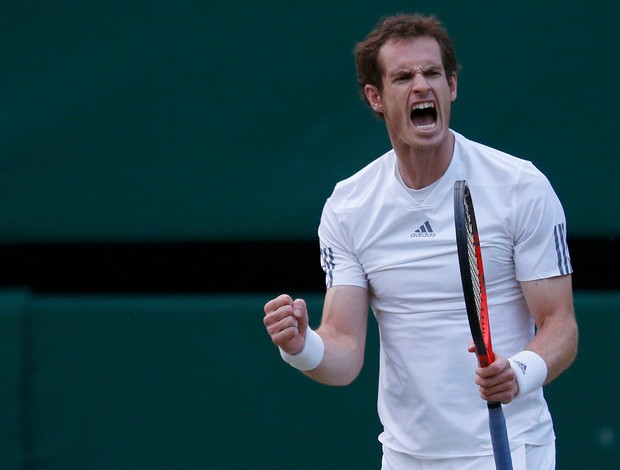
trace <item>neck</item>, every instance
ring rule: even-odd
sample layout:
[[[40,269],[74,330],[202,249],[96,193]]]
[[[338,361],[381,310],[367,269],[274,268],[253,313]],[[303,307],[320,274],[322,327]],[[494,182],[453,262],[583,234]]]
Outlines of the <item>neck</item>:
[[[431,148],[417,148],[409,147],[402,149],[395,149],[397,160],[398,169],[402,179],[406,186],[412,189],[421,189],[435,182],[441,178],[446,171],[452,159],[454,147],[455,139],[454,135],[450,132],[448,137],[439,146]]]

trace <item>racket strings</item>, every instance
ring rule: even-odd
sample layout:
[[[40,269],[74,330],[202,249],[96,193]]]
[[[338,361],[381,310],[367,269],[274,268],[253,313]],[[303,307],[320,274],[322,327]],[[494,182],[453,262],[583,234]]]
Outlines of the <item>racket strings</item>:
[[[469,265],[477,313],[480,318],[482,304],[482,298],[480,278],[480,274],[478,266],[477,257],[476,241],[474,231],[474,227],[469,208],[466,203],[465,208],[467,235],[467,248],[469,261]]]
[[[476,310],[479,321],[480,330],[486,351],[492,358],[492,349],[487,316],[487,313],[482,311],[486,308],[486,295],[483,276],[481,254],[475,218],[471,201],[466,199],[464,202],[464,208],[467,237],[467,250],[469,261],[469,266]]]

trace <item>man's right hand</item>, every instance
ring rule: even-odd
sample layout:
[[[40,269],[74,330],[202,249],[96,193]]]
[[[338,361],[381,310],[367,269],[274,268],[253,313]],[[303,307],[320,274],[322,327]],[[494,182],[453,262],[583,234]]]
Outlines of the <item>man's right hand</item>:
[[[271,338],[272,342],[288,354],[297,354],[302,351],[305,342],[304,338],[308,327],[308,316],[306,302],[302,299],[292,299],[288,294],[283,294],[265,303],[264,310],[265,315],[263,321],[267,331]]]

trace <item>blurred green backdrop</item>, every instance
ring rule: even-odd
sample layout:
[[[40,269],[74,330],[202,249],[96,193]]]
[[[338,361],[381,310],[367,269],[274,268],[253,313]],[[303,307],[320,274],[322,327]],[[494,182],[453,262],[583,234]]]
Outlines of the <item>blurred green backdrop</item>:
[[[620,174],[614,142],[620,98],[613,77],[618,73],[620,3],[607,1],[521,2],[302,1],[286,0],[230,1],[44,1],[26,0],[2,3],[0,10],[0,140],[3,146],[0,155],[0,241],[202,240],[223,239],[314,239],[320,211],[335,182],[383,153],[389,147],[382,124],[366,109],[357,95],[352,50],[382,14],[413,10],[439,14],[454,37],[462,68],[452,128],[474,139],[534,161],[550,177],[567,209],[569,236],[617,235],[620,227],[614,186]]]
[[[376,438],[381,430],[376,411],[378,336],[374,319],[370,323],[365,365],[359,378],[347,387],[328,387],[313,382],[283,362],[261,325],[260,312],[267,295],[207,296],[36,296],[22,290],[0,291],[0,381],[0,469],[5,470],[302,470],[379,470],[382,449]],[[581,323],[581,352],[571,368],[545,389],[556,427],[559,470],[616,470],[620,461],[618,438],[620,411],[613,406],[617,379],[611,376],[618,358],[617,344],[606,333],[619,330],[620,292],[612,293],[577,293],[575,300]],[[320,311],[321,294],[306,296],[311,313]]]
[[[615,184],[620,175],[614,142],[620,96],[614,81],[618,69],[620,4],[606,1],[522,2],[299,1],[287,0],[211,2],[25,0],[0,4],[0,243],[124,241],[315,240],[320,210],[333,185],[388,149],[384,127],[363,105],[356,91],[352,50],[381,15],[405,10],[439,14],[454,37],[462,66],[452,128],[470,137],[533,161],[548,175],[564,202],[571,237],[616,237],[620,231]],[[360,379],[346,389],[318,386],[281,362],[261,325],[262,304],[273,294],[188,296],[138,295],[38,295],[25,288],[0,292],[0,468],[10,470],[316,469],[377,469],[380,457],[376,411],[376,327],[371,321],[367,362]],[[614,341],[620,326],[618,292],[577,292],[576,304],[581,330],[581,352],[574,366],[546,389],[558,432],[559,470],[617,469],[620,465],[617,437],[620,420],[611,395],[618,385],[612,371],[620,358]],[[318,322],[321,294],[307,296]]]

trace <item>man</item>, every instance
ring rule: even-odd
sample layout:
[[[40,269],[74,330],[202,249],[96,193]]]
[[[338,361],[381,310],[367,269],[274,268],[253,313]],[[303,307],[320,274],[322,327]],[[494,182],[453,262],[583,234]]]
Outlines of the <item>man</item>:
[[[451,104],[456,100],[458,67],[453,44],[441,22],[433,16],[399,15],[384,18],[355,49],[357,77],[363,99],[385,123],[392,149],[349,178],[338,183],[324,206],[318,232],[327,287],[320,327],[311,331],[305,301],[283,294],[265,303],[264,325],[284,360],[321,384],[347,385],[356,378],[363,364],[368,312],[371,307],[379,325],[380,349],[378,412],[384,429],[379,438],[383,448],[382,470],[494,468],[485,400],[501,401],[504,407],[515,469],[547,470],[555,468],[555,434],[542,387],[568,368],[576,356],[578,333],[572,298],[571,266],[566,245],[566,223],[563,208],[548,180],[533,164],[469,140],[450,128]],[[454,232],[453,185],[459,179],[467,180],[475,202],[485,268],[496,362],[485,368],[477,368],[465,311]]]

